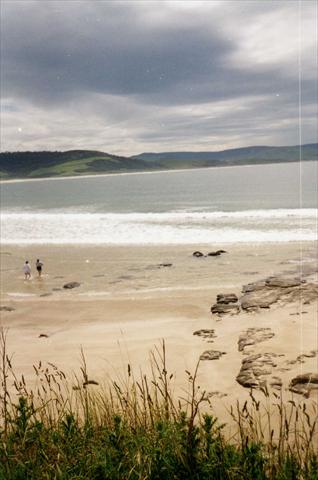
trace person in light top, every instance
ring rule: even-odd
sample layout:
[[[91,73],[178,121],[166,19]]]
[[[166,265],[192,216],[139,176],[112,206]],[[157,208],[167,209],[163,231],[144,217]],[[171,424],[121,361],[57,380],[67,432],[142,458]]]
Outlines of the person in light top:
[[[25,280],[27,280],[31,278],[31,268],[29,263],[28,260],[26,260],[23,267],[23,271],[25,276]]]

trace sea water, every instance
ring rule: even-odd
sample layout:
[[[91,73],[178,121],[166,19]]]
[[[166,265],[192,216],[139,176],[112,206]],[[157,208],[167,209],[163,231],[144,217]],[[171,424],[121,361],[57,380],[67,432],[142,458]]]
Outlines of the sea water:
[[[35,180],[1,184],[1,244],[90,244],[123,245],[213,244],[274,242],[285,242],[317,239],[317,162],[210,168],[192,170],[100,176]]]

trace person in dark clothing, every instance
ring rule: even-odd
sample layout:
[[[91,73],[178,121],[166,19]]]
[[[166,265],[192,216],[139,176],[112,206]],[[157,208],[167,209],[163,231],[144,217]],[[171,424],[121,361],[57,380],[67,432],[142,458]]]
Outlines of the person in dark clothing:
[[[38,259],[37,258],[36,264],[36,268],[38,272],[38,276],[41,277],[42,273],[42,271],[43,263]]]

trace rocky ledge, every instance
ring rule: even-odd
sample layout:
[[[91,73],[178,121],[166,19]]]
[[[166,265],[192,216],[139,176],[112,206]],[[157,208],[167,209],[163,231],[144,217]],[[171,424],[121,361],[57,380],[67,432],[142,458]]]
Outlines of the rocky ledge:
[[[225,314],[238,314],[241,310],[248,311],[256,311],[262,308],[270,308],[271,305],[280,301],[288,303],[300,301],[304,304],[310,303],[318,298],[318,283],[310,282],[303,279],[279,276],[275,276],[244,285],[242,291],[243,295],[238,299],[235,294],[218,294],[216,302],[211,308],[212,314],[224,315]]]

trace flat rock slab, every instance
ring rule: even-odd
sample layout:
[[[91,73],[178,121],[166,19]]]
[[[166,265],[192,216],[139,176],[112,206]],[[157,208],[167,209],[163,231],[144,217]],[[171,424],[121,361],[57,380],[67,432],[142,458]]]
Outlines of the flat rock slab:
[[[259,354],[251,355],[242,360],[241,368],[236,380],[239,384],[246,388],[261,388],[266,386],[266,380],[264,377],[271,374],[273,367],[276,367],[277,365],[274,360],[277,354],[271,353],[265,353],[263,354]]]
[[[318,389],[318,373],[306,373],[297,376],[292,379],[289,386],[289,390],[296,394],[300,394],[307,398],[309,397],[312,390]]]
[[[265,282],[266,286],[271,287],[288,288],[298,286],[300,286],[302,282],[299,278],[293,278],[275,277],[271,277],[265,280]]]
[[[193,335],[198,336],[206,340],[210,340],[214,338],[216,338],[215,331],[212,329],[201,329],[194,332],[193,331]]]
[[[270,328],[256,328],[252,327],[254,328],[249,328],[244,332],[240,335],[238,342],[238,349],[239,351],[243,351],[245,347],[254,345],[261,342],[268,340],[273,337],[275,335]]]
[[[204,352],[203,352],[200,357],[200,360],[218,360],[223,355],[227,353],[225,352],[218,351],[212,350],[208,350]]]
[[[246,310],[262,308],[268,308],[274,303],[278,301],[280,297],[278,292],[273,291],[269,290],[265,289],[259,289],[245,294],[240,300],[241,306],[243,310]]]
[[[63,288],[66,289],[71,289],[76,288],[80,286],[80,284],[81,283],[73,281],[75,282],[70,282],[63,285]]]

